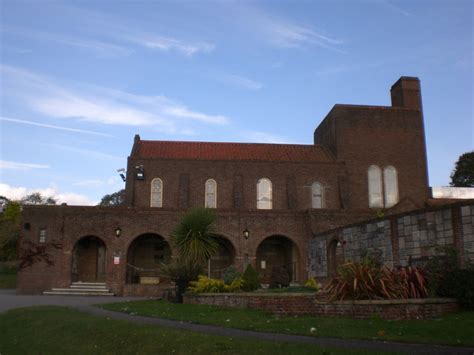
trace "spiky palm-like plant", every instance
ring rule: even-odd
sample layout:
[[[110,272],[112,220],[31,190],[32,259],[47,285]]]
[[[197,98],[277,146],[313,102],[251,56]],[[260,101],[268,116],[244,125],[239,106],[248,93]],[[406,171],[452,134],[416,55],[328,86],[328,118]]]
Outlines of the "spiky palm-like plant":
[[[215,215],[212,210],[205,208],[194,208],[184,215],[182,219],[173,232],[171,236],[171,240],[178,252],[180,257],[198,265],[204,265],[210,257],[217,252],[219,246],[215,238],[213,227],[215,219]]]

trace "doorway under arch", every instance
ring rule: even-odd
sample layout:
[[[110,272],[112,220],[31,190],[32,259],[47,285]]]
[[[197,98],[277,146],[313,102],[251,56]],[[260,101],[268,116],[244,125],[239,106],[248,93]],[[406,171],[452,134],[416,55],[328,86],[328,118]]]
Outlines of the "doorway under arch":
[[[127,254],[126,283],[157,284],[160,282],[159,273],[159,269],[160,263],[169,263],[171,256],[171,249],[168,243],[164,238],[157,234],[151,233],[139,235],[130,245]]]
[[[328,248],[327,262],[328,266],[328,276],[332,278],[337,275],[337,270],[340,265],[344,263],[344,253],[342,243],[338,239],[334,239],[329,243]]]
[[[214,236],[215,239],[219,245],[218,252],[210,258],[208,265],[208,273],[212,279],[213,278],[222,279],[225,269],[234,264],[235,256],[235,249],[232,243],[226,238],[222,236]]]
[[[256,254],[256,269],[259,275],[261,282],[265,284],[269,284],[271,280],[272,269],[275,267],[284,267],[288,272],[291,281],[298,281],[298,276],[299,254],[298,249],[295,243],[287,237],[279,235],[274,235],[263,240],[258,246]]]
[[[95,236],[86,236],[77,241],[73,249],[72,260],[72,267],[71,276],[72,282],[104,282],[105,280],[106,245],[101,239]]]

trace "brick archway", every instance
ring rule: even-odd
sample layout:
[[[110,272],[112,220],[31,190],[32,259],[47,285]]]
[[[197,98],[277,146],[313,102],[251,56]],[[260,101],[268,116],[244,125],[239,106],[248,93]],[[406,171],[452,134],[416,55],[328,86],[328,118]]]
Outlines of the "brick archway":
[[[73,250],[72,257],[71,280],[74,282],[105,282],[106,244],[99,238],[95,236],[84,236],[75,243]]]
[[[271,274],[274,267],[283,267],[287,270],[292,281],[297,281],[299,277],[299,251],[297,245],[288,237],[281,235],[273,235],[263,240],[257,248],[256,255],[256,269],[262,283],[266,284],[270,283]]]
[[[145,233],[134,239],[129,245],[127,253],[126,276],[126,283],[157,284],[160,282],[159,273],[159,269],[160,263],[168,263],[171,258],[171,249],[167,241],[160,235],[152,233]]]
[[[344,252],[342,243],[337,239],[332,239],[328,244],[327,252],[328,276],[332,278],[337,275],[337,269],[344,261]]]
[[[213,256],[212,256],[208,265],[208,273],[210,273],[211,278],[222,278],[224,273],[225,269],[234,264],[235,258],[236,253],[235,248],[230,240],[225,237],[221,235],[217,235],[213,238],[215,238],[219,245],[218,252]]]

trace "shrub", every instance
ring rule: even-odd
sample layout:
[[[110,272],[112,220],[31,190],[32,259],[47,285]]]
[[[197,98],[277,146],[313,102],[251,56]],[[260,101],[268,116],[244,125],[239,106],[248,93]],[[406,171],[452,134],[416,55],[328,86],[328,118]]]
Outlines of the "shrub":
[[[196,281],[189,282],[191,286],[187,290],[193,293],[216,293],[237,292],[241,290],[244,282],[242,278],[238,278],[232,281],[231,285],[226,285],[223,280],[209,278],[201,274]]]
[[[248,264],[242,277],[243,281],[243,285],[242,289],[245,291],[253,291],[259,288],[260,284],[258,279],[258,275],[255,269],[249,264]]]
[[[272,270],[270,282],[270,288],[279,288],[288,287],[290,283],[290,276],[287,269],[281,266],[276,266],[272,268]]]
[[[223,279],[225,284],[227,285],[231,285],[233,281],[241,277],[241,273],[234,267],[236,266],[231,265],[224,270],[223,275]]]
[[[387,299],[410,298],[421,298],[426,297],[427,293],[426,286],[426,281],[422,270],[412,267],[402,268],[390,270],[389,268],[350,262],[340,266],[338,270],[338,276],[329,283],[325,289],[331,299],[351,299],[355,300],[366,299]]]
[[[318,291],[320,288],[320,284],[317,283],[314,277],[308,279],[304,286],[307,288],[314,289],[316,291]]]
[[[438,295],[444,297],[451,297],[456,298],[461,306],[468,309],[474,309],[474,267],[470,266],[469,268],[465,269],[457,269],[450,272],[444,280],[440,286],[437,291]]]
[[[232,281],[230,285],[226,285],[228,288],[230,292],[237,292],[242,290],[244,285],[244,281],[242,277],[238,277]]]
[[[459,268],[458,263],[458,252],[453,246],[439,246],[435,248],[435,254],[427,263],[425,267],[428,283],[428,293],[432,296],[441,296],[440,292],[444,292],[439,290],[445,282],[445,280],[449,278],[449,274],[453,272]]]
[[[226,286],[223,280],[217,279],[212,279],[207,277],[203,275],[199,275],[198,280],[190,282],[191,286],[187,289],[194,293],[219,293],[226,292]]]

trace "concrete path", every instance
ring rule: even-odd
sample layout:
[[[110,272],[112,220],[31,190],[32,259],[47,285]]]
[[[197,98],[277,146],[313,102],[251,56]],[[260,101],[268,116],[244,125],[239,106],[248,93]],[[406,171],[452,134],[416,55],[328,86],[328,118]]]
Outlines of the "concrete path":
[[[326,338],[321,338],[283,334],[251,331],[197,324],[133,315],[101,309],[93,306],[95,304],[126,301],[144,299],[137,297],[85,297],[51,296],[17,296],[14,290],[0,290],[0,313],[15,308],[42,305],[48,305],[69,306],[90,314],[142,324],[155,325],[165,327],[230,337],[249,338],[278,342],[291,342],[312,344],[324,347],[355,349],[364,349],[374,351],[385,351],[414,354],[459,354],[474,355],[474,347],[456,347],[379,341]]]

